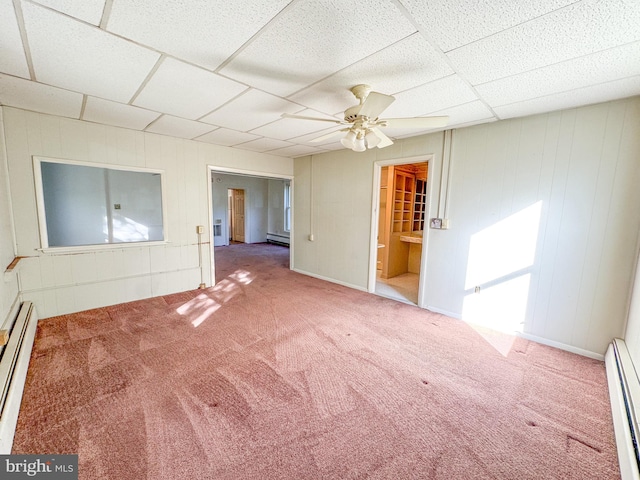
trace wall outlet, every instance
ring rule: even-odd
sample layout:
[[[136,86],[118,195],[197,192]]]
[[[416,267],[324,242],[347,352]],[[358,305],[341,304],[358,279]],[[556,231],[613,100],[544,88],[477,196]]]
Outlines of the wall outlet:
[[[196,233],[199,234],[203,234],[204,232],[204,226],[200,225],[196,226]]]
[[[450,228],[450,226],[449,219],[445,218],[443,218],[441,224],[441,229],[446,229]]]

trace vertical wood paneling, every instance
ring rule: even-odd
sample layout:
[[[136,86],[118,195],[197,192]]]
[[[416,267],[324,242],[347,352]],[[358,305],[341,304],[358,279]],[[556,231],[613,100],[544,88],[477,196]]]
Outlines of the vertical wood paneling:
[[[602,258],[606,237],[612,233],[607,230],[605,221],[611,209],[611,200],[614,189],[615,174],[618,167],[621,133],[624,126],[625,112],[627,105],[618,103],[611,105],[608,113],[601,126],[602,138],[600,146],[596,184],[594,190],[594,199],[587,239],[586,259],[597,258]],[[607,332],[601,330],[595,333],[594,328],[598,322],[593,313],[598,291],[598,284],[602,267],[602,262],[596,263],[585,261],[576,314],[576,319],[580,319],[587,324],[589,328],[575,328],[573,332],[573,343],[588,344],[590,336],[597,335],[607,336]],[[613,336],[611,331],[608,336]]]
[[[558,144],[561,131],[562,112],[556,112],[546,116],[540,172],[537,197],[541,203],[541,219],[547,219],[547,221],[541,221],[538,234],[538,242],[535,255],[536,260],[542,264],[540,268],[532,272],[530,292],[530,298],[528,303],[526,316],[528,320],[530,330],[538,332],[543,331],[546,320],[547,302],[550,286],[549,280],[553,267],[552,263],[547,267],[541,263],[545,252],[549,256],[549,251],[555,248],[551,242],[545,241],[552,237],[547,235],[547,230],[554,227],[550,205],[553,188],[553,181],[556,174]]]
[[[637,252],[638,240],[636,236],[629,233],[640,228],[640,216],[637,211],[640,204],[638,196],[640,180],[640,163],[639,159],[640,143],[639,127],[640,123],[640,102],[628,102],[625,111],[625,119],[621,134],[611,204],[606,221],[607,234],[605,238],[600,269],[592,314],[593,321],[589,329],[594,333],[589,338],[592,343],[599,335],[620,336],[620,332],[614,330],[615,324],[601,319],[623,317],[628,314],[629,301],[612,302],[611,299],[620,298],[620,292],[628,292],[634,277],[634,268],[636,257],[630,258],[628,251]]]
[[[621,335],[624,327],[639,230],[640,180],[640,98],[636,97],[603,104],[471,127],[454,131],[453,139],[449,215],[451,230],[427,230],[427,282],[422,303],[438,310],[462,316],[465,296],[470,294],[465,283],[471,242],[474,235],[538,202],[541,211],[534,263],[518,274],[531,276],[525,312],[524,333],[581,349],[602,354],[613,336]],[[301,270],[365,287],[368,268],[355,251],[366,248],[369,241],[362,238],[371,217],[353,219],[370,200],[371,190],[359,190],[360,200],[346,193],[359,176],[369,180],[374,158],[401,158],[405,141],[412,153],[440,153],[434,135],[399,141],[375,157],[343,151],[333,152],[314,157],[314,211],[316,242],[309,242],[301,235],[296,237],[296,264]],[[311,207],[306,204],[306,193],[296,192],[296,222],[306,222]],[[296,164],[296,182],[309,179],[309,159]],[[354,174],[344,163],[357,164],[359,174]],[[337,205],[334,195],[354,203]],[[495,279],[498,285],[510,279]]]
[[[624,337],[625,342],[635,365],[640,367],[640,258],[639,258],[635,268],[634,283],[630,304],[628,320]]]
[[[605,126],[607,105],[598,106],[578,110],[573,134],[567,140],[571,145],[567,179],[563,194],[561,224],[558,233],[558,245],[548,313],[549,321],[544,335],[570,345],[576,326],[576,311],[585,268],[593,268],[593,264],[598,262],[598,258],[586,259],[587,240],[594,200],[594,195],[602,143],[602,132]]]
[[[14,248],[13,227],[11,215],[10,204],[9,183],[6,152],[7,152],[3,131],[4,127],[4,115],[0,107],[0,266],[4,275],[4,269],[13,261],[15,253]],[[14,274],[0,280],[2,284],[0,287],[0,326],[14,315],[17,308],[15,305],[18,297],[19,289],[17,276]]]
[[[575,111],[561,112],[560,123],[556,125],[557,136],[547,130],[547,141],[551,141],[550,150],[554,165],[552,176],[546,180],[550,183],[549,194],[546,207],[542,209],[545,215],[542,222],[545,237],[540,237],[542,242],[539,264],[539,278],[537,295],[533,321],[526,326],[531,329],[536,324],[536,330],[528,330],[548,339],[546,332],[553,313],[550,309],[550,301],[554,276],[556,272],[556,260],[558,256],[558,241],[562,224],[562,218],[565,188],[567,181],[571,148],[571,140],[575,125]]]
[[[286,175],[293,174],[293,160],[248,151],[238,156],[233,149],[202,144],[187,140],[135,131],[3,107],[3,113],[7,120],[3,128],[7,138],[7,155],[14,213],[17,219],[15,227],[19,255],[31,257],[21,278],[28,289],[24,289],[24,298],[35,302],[40,318],[106,305],[196,288],[200,282],[195,229],[196,225],[209,226],[207,165],[235,167],[234,159],[240,158],[251,170]],[[169,244],[154,247],[132,246],[101,251],[88,251],[71,255],[38,253],[39,240],[32,160],[33,155],[116,165],[160,169],[165,170],[165,188]],[[210,263],[209,253],[204,251],[205,263]],[[205,279],[209,285],[210,275],[206,271]],[[9,205],[1,196],[0,205]]]

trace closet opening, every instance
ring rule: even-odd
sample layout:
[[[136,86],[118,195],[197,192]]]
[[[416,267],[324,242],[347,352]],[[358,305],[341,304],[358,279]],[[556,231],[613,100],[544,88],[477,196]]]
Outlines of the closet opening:
[[[374,293],[407,303],[418,305],[421,280],[422,259],[426,244],[425,225],[429,218],[428,201],[428,160],[413,163],[379,165],[377,213],[376,250]],[[373,282],[370,277],[370,287]]]

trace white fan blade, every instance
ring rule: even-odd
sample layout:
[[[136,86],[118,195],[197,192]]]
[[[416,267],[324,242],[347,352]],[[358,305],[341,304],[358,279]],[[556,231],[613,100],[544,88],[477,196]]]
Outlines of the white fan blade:
[[[449,117],[447,116],[434,116],[430,117],[397,118],[383,119],[379,120],[378,123],[389,128],[409,128],[426,129],[443,127],[447,125]]]
[[[358,114],[373,119],[377,118],[389,105],[395,101],[395,97],[375,92],[370,92],[366,98],[359,111]]]
[[[344,122],[337,120],[313,117],[305,116],[294,115],[286,113],[282,113],[281,117],[286,118],[309,120],[327,122],[338,124],[343,124]]]
[[[347,129],[343,129],[337,130],[332,132],[310,140],[310,142],[317,143],[330,138],[337,135],[350,130],[349,128],[345,128]]]
[[[394,142],[386,135],[379,129],[374,127],[370,129],[375,133],[376,137],[377,136],[382,140],[378,143],[377,148],[384,148],[384,147],[392,145]]]

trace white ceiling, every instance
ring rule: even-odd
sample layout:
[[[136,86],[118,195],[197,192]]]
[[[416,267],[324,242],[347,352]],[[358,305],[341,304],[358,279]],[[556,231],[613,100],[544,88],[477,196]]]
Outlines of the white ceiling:
[[[449,115],[451,128],[579,106],[640,94],[640,0],[187,0],[0,0],[0,104],[29,110],[290,157],[343,148],[335,136],[319,145],[309,140],[338,128],[328,123],[281,118],[282,113],[340,119],[344,109],[358,103],[348,88],[366,82],[375,90],[397,98],[381,117]],[[426,131],[399,129],[384,131],[393,138],[420,135]]]

